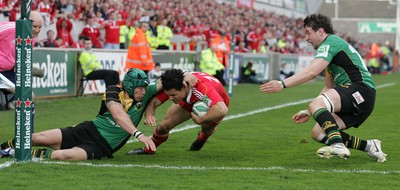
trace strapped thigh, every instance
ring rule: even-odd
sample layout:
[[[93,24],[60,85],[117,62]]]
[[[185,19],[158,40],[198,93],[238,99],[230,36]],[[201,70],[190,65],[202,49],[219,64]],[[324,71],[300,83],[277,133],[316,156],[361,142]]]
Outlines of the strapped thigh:
[[[326,94],[327,93],[324,93],[320,95],[316,98],[321,98],[326,106],[327,110],[331,113],[333,113],[334,109],[334,105],[331,100]]]

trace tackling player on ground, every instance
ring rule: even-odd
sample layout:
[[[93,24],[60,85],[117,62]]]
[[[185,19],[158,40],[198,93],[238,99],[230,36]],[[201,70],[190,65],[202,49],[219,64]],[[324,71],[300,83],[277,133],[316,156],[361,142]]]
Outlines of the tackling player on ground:
[[[191,151],[198,151],[203,147],[207,140],[215,131],[217,126],[227,114],[230,101],[230,99],[221,83],[214,77],[202,72],[193,72],[192,74],[197,77],[198,81],[195,85],[184,85],[184,73],[178,69],[171,69],[162,74],[161,77],[162,84],[164,91],[158,94],[151,101],[145,111],[145,125],[156,126],[157,122],[155,115],[155,109],[169,99],[173,101],[161,123],[153,132],[152,139],[157,147],[159,146],[168,139],[170,130],[171,130],[178,125],[190,119],[191,119],[197,124],[201,125],[201,130],[198,135],[198,137],[192,144],[190,148]],[[192,111],[193,104],[198,101],[203,101],[208,105],[209,109],[203,117],[196,116]],[[156,152],[148,148],[140,148],[128,152],[128,155],[148,154],[153,154]]]
[[[158,92],[162,90],[162,85],[159,80],[154,83],[149,84],[148,77],[142,70],[136,69],[130,69],[125,76],[122,84],[114,85],[109,86],[103,96],[99,113],[95,118],[89,121],[85,121],[75,126],[57,129],[52,129],[37,133],[32,133],[32,146],[45,146],[50,148],[43,148],[36,150],[32,150],[32,156],[38,158],[48,158],[56,160],[86,160],[108,158],[112,158],[114,153],[122,147],[132,135],[145,145],[148,150],[155,151],[156,147],[151,139],[140,132],[137,127],[141,119],[147,105],[153,96]],[[1,156],[12,156],[12,151],[15,146],[15,137],[1,144],[1,150],[7,150],[8,155]],[[184,79],[189,84],[194,84],[198,80],[194,76],[189,74]]]
[[[300,111],[293,116],[295,123],[304,123],[312,116],[317,122],[312,130],[312,139],[329,146],[320,148],[316,153],[323,158],[329,158],[333,156],[338,156],[345,158],[350,157],[350,151],[346,148],[351,148],[364,151],[379,162],[386,162],[386,154],[382,153],[380,141],[376,139],[368,140],[363,140],[342,131],[352,127],[358,128],[368,117],[372,112],[374,107],[376,90],[371,75],[368,71],[359,53],[349,44],[334,33],[331,21],[327,16],[320,14],[313,14],[308,16],[304,19],[305,39],[316,49],[315,58],[312,63],[301,71],[290,77],[281,81],[274,80],[260,86],[261,92],[266,93],[278,92],[285,88],[302,84],[313,79],[325,70],[325,85],[319,96],[312,101],[306,110]]]

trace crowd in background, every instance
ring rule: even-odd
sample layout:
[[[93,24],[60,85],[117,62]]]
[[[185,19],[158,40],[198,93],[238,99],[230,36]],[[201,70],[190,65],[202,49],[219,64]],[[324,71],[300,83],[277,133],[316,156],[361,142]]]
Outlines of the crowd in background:
[[[82,31],[78,31],[80,37],[90,33],[94,48],[126,49],[140,22],[149,22],[150,27],[146,35],[152,49],[159,49],[158,35],[162,35],[156,27],[163,25],[172,30],[173,35],[181,35],[190,39],[189,50],[199,50],[197,45],[203,43],[210,45],[211,40],[217,36],[220,30],[226,31],[228,40],[234,38],[235,46],[234,51],[245,53],[258,53],[277,52],[291,54],[312,54],[313,50],[303,37],[303,23],[302,18],[294,18],[276,13],[250,9],[245,7],[238,7],[233,4],[220,4],[213,0],[156,0],[152,1],[140,0],[33,0],[32,9],[41,12],[45,22],[45,27],[56,23],[56,31],[47,31],[47,39],[43,39],[38,45],[45,47],[58,47],[79,48],[83,47],[82,40],[74,41],[71,35],[75,21],[81,21],[87,23]],[[362,53],[367,62],[374,61],[374,57],[380,60],[384,53],[377,54],[373,53],[373,44],[359,44],[353,36],[340,35]],[[15,21],[20,8],[20,0],[3,0],[0,9],[4,15],[9,16],[10,21]],[[176,44],[166,44],[173,49],[177,49]],[[393,50],[389,42],[388,49]],[[100,34],[103,29],[104,36]]]

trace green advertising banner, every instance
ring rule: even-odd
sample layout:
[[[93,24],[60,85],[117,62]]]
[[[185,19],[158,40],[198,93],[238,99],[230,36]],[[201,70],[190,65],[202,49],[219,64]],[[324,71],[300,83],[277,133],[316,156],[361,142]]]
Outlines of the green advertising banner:
[[[32,91],[32,22],[29,20],[17,20],[16,23],[16,62],[15,70],[16,72],[15,77],[16,81],[15,86],[15,97],[16,101],[15,106],[15,156],[17,161],[27,161],[31,160],[31,151],[32,141],[31,141],[33,126],[33,122],[32,114],[33,110]]]
[[[396,33],[398,27],[396,23],[397,22],[358,22],[358,32],[361,33]]]
[[[50,51],[41,49],[39,50],[35,50],[33,56],[33,66],[40,68],[44,71],[44,77],[40,78],[36,77],[33,78],[33,83],[34,92],[36,97],[44,97],[67,96],[75,96],[75,90],[76,60],[76,51]]]

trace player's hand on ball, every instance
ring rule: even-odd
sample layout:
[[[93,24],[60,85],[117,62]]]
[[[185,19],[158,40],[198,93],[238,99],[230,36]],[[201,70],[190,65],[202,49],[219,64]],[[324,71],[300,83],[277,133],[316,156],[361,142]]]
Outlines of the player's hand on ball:
[[[293,115],[292,120],[293,118],[293,120],[296,124],[300,124],[305,122],[308,121],[311,115],[309,111],[307,110],[302,110]]]
[[[202,118],[196,115],[195,113],[191,112],[192,118],[193,121],[197,124],[201,125],[203,122]]]

